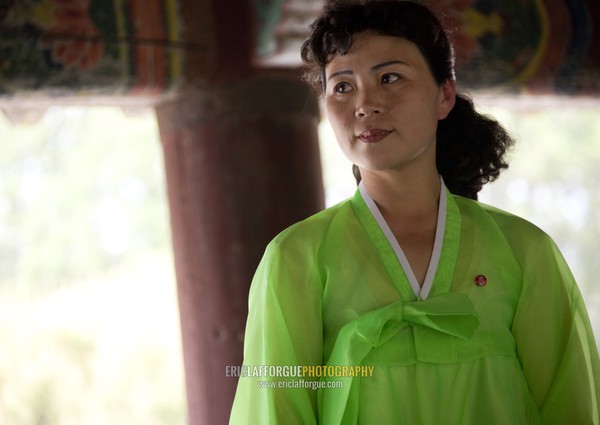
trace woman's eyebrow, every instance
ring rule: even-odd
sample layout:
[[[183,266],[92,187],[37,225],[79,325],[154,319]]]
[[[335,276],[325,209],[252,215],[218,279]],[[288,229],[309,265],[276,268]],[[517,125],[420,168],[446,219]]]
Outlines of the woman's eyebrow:
[[[397,64],[402,65],[409,66],[409,64],[403,61],[399,60],[390,60],[392,61],[387,61],[373,66],[371,69],[372,71],[376,71],[387,66],[391,65],[395,65]]]
[[[408,66],[410,65],[406,62],[399,60],[390,60],[392,61],[387,61],[373,66],[370,68],[372,71],[376,71],[387,66],[394,65],[401,65]],[[354,71],[350,70],[342,70],[333,73],[326,79],[328,80],[332,79],[334,77],[342,75],[350,75],[354,74]]]
[[[340,70],[342,71],[338,71],[330,75],[327,79],[328,80],[332,79],[334,77],[341,75],[352,75],[354,72],[350,70]]]

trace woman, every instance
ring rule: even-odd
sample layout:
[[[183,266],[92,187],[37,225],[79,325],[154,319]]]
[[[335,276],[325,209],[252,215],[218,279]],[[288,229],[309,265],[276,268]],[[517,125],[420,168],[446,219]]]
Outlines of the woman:
[[[354,197],[285,230],[269,245],[252,283],[244,353],[244,365],[301,366],[301,375],[255,374],[240,378],[230,424],[461,424],[599,424],[600,364],[587,313],[573,277],[553,241],[535,226],[515,216],[475,202],[477,192],[507,166],[502,156],[513,141],[497,123],[476,113],[470,101],[455,93],[453,50],[437,18],[425,7],[406,1],[333,2],[313,24],[311,35],[301,49],[309,80],[321,93],[339,145],[353,164],[359,187]]]

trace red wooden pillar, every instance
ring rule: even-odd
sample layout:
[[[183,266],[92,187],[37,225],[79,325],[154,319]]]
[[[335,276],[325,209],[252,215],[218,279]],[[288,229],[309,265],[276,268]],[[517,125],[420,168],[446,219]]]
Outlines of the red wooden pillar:
[[[243,332],[247,313],[247,293],[252,276],[267,243],[281,229],[323,208],[323,192],[317,138],[318,104],[307,88],[295,78],[265,77],[226,83],[159,105],[157,115],[164,149],[179,297],[190,425],[227,424],[237,380],[225,376],[226,365],[241,365]]]
[[[182,84],[175,99],[157,106],[157,114],[165,158],[179,299],[190,425],[214,425],[227,424],[237,381],[225,376],[225,367],[242,363],[243,333],[247,312],[247,295],[252,276],[268,241],[283,228],[323,208],[323,191],[317,139],[318,102],[295,73],[274,74],[258,71],[253,65],[255,20],[252,1],[226,2],[214,0],[181,0],[182,39],[197,47],[186,49]]]

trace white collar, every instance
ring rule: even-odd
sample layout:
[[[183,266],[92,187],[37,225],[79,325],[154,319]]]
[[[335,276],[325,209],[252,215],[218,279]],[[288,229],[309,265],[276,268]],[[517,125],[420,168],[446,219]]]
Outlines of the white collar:
[[[429,295],[438,266],[441,254],[445,230],[447,196],[445,184],[440,176],[441,185],[438,208],[438,213],[436,231],[434,245],[427,272],[422,287],[420,286],[408,261],[403,251],[373,199],[369,195],[362,181],[360,182],[359,187],[360,192],[365,202],[372,214],[394,251],[417,298],[426,299]]]

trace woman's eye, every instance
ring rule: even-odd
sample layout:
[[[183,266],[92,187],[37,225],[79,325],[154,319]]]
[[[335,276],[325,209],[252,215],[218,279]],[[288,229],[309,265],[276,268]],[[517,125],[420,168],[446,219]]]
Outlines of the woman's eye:
[[[337,93],[346,93],[350,91],[351,89],[351,87],[349,83],[344,82],[340,82],[334,86],[334,92]]]
[[[384,74],[381,78],[381,82],[384,84],[390,84],[401,79],[400,75],[396,74]]]

